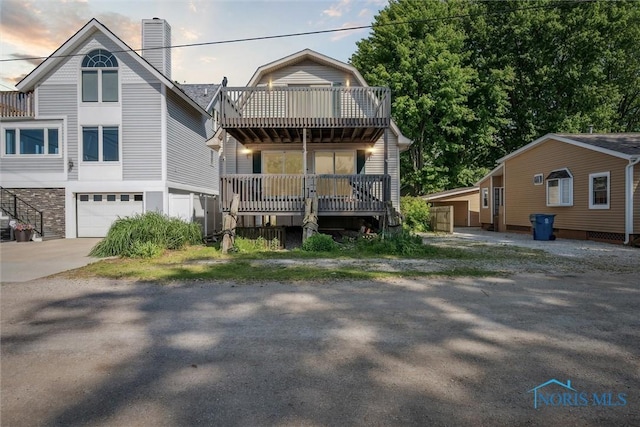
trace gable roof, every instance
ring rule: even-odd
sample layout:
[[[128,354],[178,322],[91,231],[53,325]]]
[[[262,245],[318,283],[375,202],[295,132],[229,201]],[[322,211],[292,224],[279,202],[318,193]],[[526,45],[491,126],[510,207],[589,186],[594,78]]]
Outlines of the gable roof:
[[[621,133],[599,134],[560,134],[550,133],[543,136],[498,160],[498,163],[503,163],[504,161],[519,155],[549,140],[554,140],[565,143],[599,152],[623,159],[632,159],[640,156],[640,133]]]
[[[325,55],[307,48],[259,67],[248,82],[247,87],[256,86],[262,77],[266,74],[297,63],[306,60],[310,60],[339,69],[351,74],[360,86],[369,87],[364,78],[356,68],[351,65]],[[398,127],[392,119],[390,128],[398,138],[398,144],[401,150],[405,150],[414,142],[403,135]]]
[[[476,186],[472,187],[458,188],[430,194],[421,197],[426,201],[434,201],[438,199],[443,198],[459,195],[470,193],[479,192],[479,187]]]
[[[203,114],[208,114],[197,102],[192,99],[172,81],[160,72],[152,65],[95,18],[93,18],[59,47],[44,61],[17,83],[16,88],[22,92],[28,91],[33,89],[39,81],[43,77],[61,63],[77,49],[97,31],[101,32],[111,40],[121,50],[112,52],[113,53],[128,55],[145,68],[162,83],[193,107]]]

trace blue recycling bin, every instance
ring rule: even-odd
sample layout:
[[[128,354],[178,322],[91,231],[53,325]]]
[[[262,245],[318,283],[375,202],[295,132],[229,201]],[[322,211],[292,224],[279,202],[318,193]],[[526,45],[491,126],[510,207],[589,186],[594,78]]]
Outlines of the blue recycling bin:
[[[553,234],[553,227],[555,214],[530,214],[530,221],[532,225],[533,237],[534,240],[539,240],[544,241],[555,240],[555,236]]]

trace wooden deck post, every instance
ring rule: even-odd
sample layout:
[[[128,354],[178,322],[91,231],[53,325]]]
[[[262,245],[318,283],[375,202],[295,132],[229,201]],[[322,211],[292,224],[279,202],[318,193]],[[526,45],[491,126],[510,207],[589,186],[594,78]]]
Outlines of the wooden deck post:
[[[317,196],[310,198],[306,198],[305,203],[305,215],[303,221],[303,242],[310,237],[318,232],[318,218],[317,214],[318,206],[318,200]]]
[[[402,219],[400,215],[393,206],[392,201],[386,201],[386,210],[385,214],[386,218],[386,223],[387,231],[389,235],[394,235],[402,233]]]
[[[389,173],[388,168],[389,160],[388,145],[388,126],[384,130],[383,138],[384,144],[384,170],[383,172],[386,177]],[[384,182],[384,187],[383,191],[384,193],[383,197],[384,197],[383,201],[388,203],[391,199],[390,183],[387,179]]]
[[[233,247],[235,238],[235,230],[237,222],[237,213],[238,213],[240,197],[239,194],[234,194],[232,200],[229,214],[225,215],[224,219],[223,230],[222,253],[225,254]]]

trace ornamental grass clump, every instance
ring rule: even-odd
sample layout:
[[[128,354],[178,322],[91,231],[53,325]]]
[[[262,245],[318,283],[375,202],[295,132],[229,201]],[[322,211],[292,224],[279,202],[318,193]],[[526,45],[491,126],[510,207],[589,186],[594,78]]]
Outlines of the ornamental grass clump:
[[[149,258],[157,256],[167,249],[171,250],[180,249],[187,245],[193,245],[202,243],[202,236],[199,224],[186,222],[176,218],[171,218],[155,212],[149,212],[144,214],[140,214],[117,219],[112,225],[108,232],[107,236],[92,249],[89,255],[96,257],[105,257],[112,256]]]

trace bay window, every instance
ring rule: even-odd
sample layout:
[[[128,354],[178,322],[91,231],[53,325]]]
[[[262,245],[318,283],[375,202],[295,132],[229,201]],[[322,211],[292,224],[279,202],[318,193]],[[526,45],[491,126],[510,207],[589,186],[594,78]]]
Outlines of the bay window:
[[[546,177],[547,199],[547,206],[573,206],[573,177],[567,168],[553,171]]]

